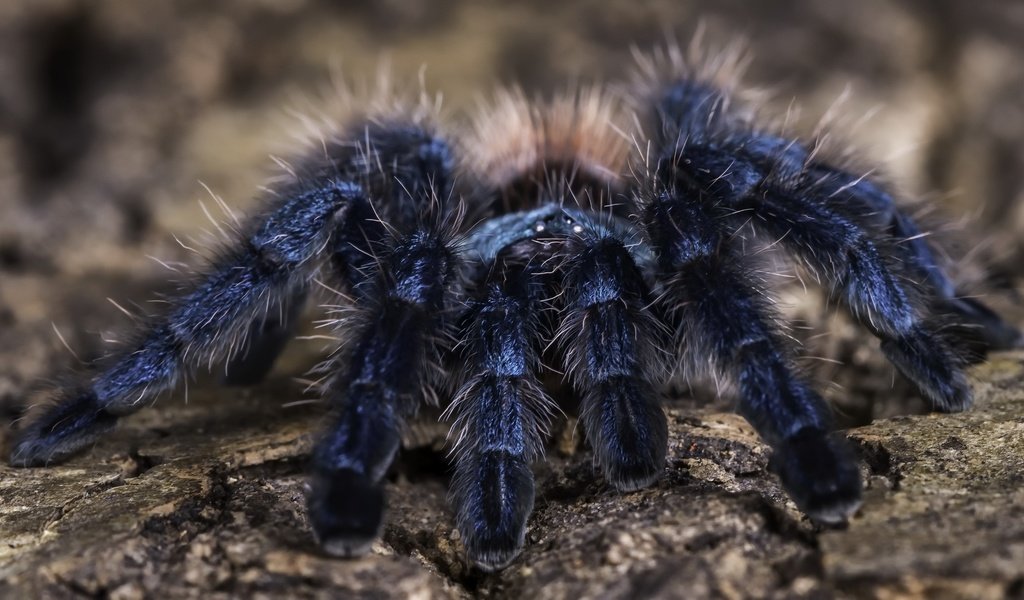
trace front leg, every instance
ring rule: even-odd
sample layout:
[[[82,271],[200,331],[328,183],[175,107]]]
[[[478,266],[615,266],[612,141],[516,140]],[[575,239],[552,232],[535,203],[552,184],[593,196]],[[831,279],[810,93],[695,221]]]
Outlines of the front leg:
[[[565,315],[558,333],[563,352],[565,369],[581,396],[581,417],[589,440],[606,479],[619,490],[631,491],[648,486],[663,473],[667,448],[667,420],[650,381],[659,362],[655,354],[655,323],[646,309],[651,303],[641,272],[623,240],[592,225],[569,240],[570,255],[565,267]]]
[[[365,294],[367,326],[360,331],[347,362],[336,363],[341,372],[330,385],[326,398],[333,408],[330,427],[314,448],[312,481],[308,504],[314,534],[327,553],[342,556],[363,555],[381,531],[384,513],[383,479],[399,447],[404,419],[415,414],[430,373],[428,369],[443,333],[443,316],[450,298],[457,257],[450,239],[425,229],[404,237],[381,263],[376,277]]]
[[[470,378],[457,395],[450,409],[457,417],[454,425],[456,470],[452,482],[452,494],[457,523],[470,560],[484,571],[502,569],[520,553],[525,539],[526,523],[534,502],[534,479],[530,464],[543,450],[542,432],[547,430],[551,400],[543,393],[538,380],[540,335],[538,320],[542,290],[535,268],[503,265],[500,258],[469,315],[464,335],[468,341],[463,364]]]

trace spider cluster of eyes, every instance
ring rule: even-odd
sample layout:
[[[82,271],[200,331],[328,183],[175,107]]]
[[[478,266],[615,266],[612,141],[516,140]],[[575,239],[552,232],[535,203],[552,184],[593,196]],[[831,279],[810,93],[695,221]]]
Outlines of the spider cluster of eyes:
[[[545,364],[563,373],[580,403],[580,421],[603,478],[621,491],[636,490],[655,483],[665,466],[669,431],[659,397],[666,372],[727,380],[738,410],[773,450],[773,468],[797,508],[825,524],[844,522],[862,502],[858,462],[844,438],[833,433],[828,406],[798,369],[750,256],[734,235],[742,227],[779,246],[880,342],[881,351],[938,411],[964,410],[972,399],[963,367],[991,350],[1020,345],[1021,334],[978,300],[962,297],[919,227],[887,190],[815,145],[761,128],[737,98],[738,54],[696,58],[671,48],[644,57],[624,95],[595,88],[530,102],[520,92],[499,93],[458,140],[450,136],[428,103],[375,102],[365,116],[318,135],[314,150],[296,159],[272,185],[267,204],[192,284],[136,333],[135,342],[31,411],[17,433],[10,460],[18,466],[42,466],[65,459],[109,432],[121,417],[136,411],[201,365],[224,364],[230,382],[255,384],[266,374],[287,340],[316,279],[332,281],[356,311],[335,326],[349,342],[328,361],[324,397],[331,415],[313,450],[308,510],[313,534],[328,553],[349,557],[367,552],[384,524],[386,474],[399,449],[402,429],[425,399],[440,396],[452,425],[454,471],[451,494],[458,530],[470,561],[483,570],[503,569],[522,552],[535,492],[531,463],[543,455],[554,402],[538,377]]]

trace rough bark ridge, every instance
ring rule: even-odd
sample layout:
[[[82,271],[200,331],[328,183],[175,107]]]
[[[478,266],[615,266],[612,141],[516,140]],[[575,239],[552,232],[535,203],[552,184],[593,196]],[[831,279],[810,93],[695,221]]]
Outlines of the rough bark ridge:
[[[0,596],[23,597],[83,595],[97,597],[276,595],[313,596],[352,593],[373,597],[699,597],[882,596],[999,598],[1021,594],[1024,576],[1024,355],[1009,353],[974,371],[977,408],[962,415],[897,417],[850,431],[866,464],[866,504],[846,530],[819,530],[802,518],[768,472],[768,453],[743,421],[734,415],[675,407],[670,410],[671,457],[665,476],[654,488],[620,496],[600,481],[588,452],[558,453],[540,468],[539,496],[523,557],[505,571],[492,576],[466,570],[445,498],[446,470],[439,429],[425,422],[411,435],[390,485],[390,514],[384,535],[371,556],[351,562],[324,557],[313,544],[304,512],[303,467],[317,410],[280,407],[294,385],[272,385],[257,392],[192,390],[187,407],[172,401],[128,420],[124,428],[83,457],[50,469],[0,470]]]

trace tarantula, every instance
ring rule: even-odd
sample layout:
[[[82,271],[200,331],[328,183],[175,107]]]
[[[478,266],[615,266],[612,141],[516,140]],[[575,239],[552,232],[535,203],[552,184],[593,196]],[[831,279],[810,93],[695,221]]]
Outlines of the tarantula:
[[[701,62],[670,48],[645,59],[626,99],[637,115],[631,134],[623,135],[621,96],[594,88],[533,105],[519,92],[501,93],[460,142],[446,136],[429,102],[377,109],[320,138],[317,146],[270,186],[269,205],[192,286],[140,332],[138,342],[83,382],[60,389],[53,403],[33,409],[19,432],[9,460],[19,466],[48,465],[82,449],[199,365],[223,362],[232,381],[257,382],[275,360],[317,278],[329,279],[356,312],[336,325],[349,342],[330,361],[325,393],[331,424],[314,445],[308,507],[313,533],[327,553],[345,556],[362,554],[379,534],[384,516],[384,477],[399,448],[402,427],[425,399],[440,398],[452,418],[455,468],[451,491],[459,530],[470,560],[485,571],[503,568],[520,553],[535,494],[530,462],[542,455],[553,402],[539,378],[544,365],[563,372],[579,399],[584,430],[605,478],[620,490],[636,490],[654,482],[665,466],[668,431],[658,392],[671,373],[690,379],[704,372],[728,384],[741,413],[773,449],[775,470],[796,505],[817,522],[841,523],[859,507],[862,485],[857,462],[844,439],[833,434],[827,405],[799,372],[741,240],[748,230],[782,248],[824,285],[861,325],[880,339],[883,352],[940,412],[966,409],[972,396],[962,367],[988,350],[1020,345],[1021,334],[976,300],[960,297],[916,225],[878,183],[825,159],[821,148],[760,128],[735,98],[736,53]]]

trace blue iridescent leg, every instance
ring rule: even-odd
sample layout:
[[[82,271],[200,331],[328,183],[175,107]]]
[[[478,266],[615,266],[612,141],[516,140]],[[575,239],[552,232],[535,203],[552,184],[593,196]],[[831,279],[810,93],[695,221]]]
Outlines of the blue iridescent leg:
[[[831,284],[856,319],[882,341],[882,350],[901,372],[914,382],[937,410],[962,410],[971,404],[971,392],[962,369],[963,361],[950,344],[936,333],[923,314],[928,304],[916,288],[907,285],[894,273],[894,267],[862,227],[829,207],[825,199],[813,196],[814,188],[806,178],[807,152],[796,142],[762,134],[736,134],[721,143],[686,144],[673,159],[678,177],[713,197],[723,206],[749,220],[755,227],[799,255],[808,266]]]
[[[566,370],[582,397],[581,416],[589,440],[594,449],[596,462],[601,466],[607,480],[622,491],[644,488],[659,477],[663,470],[667,448],[667,422],[658,397],[649,380],[657,360],[654,354],[655,328],[646,309],[650,304],[646,285],[634,259],[621,240],[585,227],[581,234],[570,239],[569,258],[564,268],[565,316],[557,337],[562,341]]]
[[[933,312],[953,317],[948,331],[954,332],[972,351],[970,358],[983,358],[987,351],[1020,347],[1024,342],[1023,334],[978,300],[961,296],[955,286],[938,261],[927,239],[913,220],[897,207],[895,201],[888,193],[865,178],[859,178],[828,165],[813,164],[808,169],[807,177],[814,182],[815,197],[827,198],[830,206],[841,208],[846,216],[875,224],[897,241],[896,247],[919,279],[925,282],[935,294]]]
[[[326,399],[334,407],[328,431],[314,447],[312,483],[308,503],[314,534],[327,552],[345,557],[364,553],[380,532],[384,511],[383,479],[400,445],[401,429],[404,419],[414,414],[422,400],[429,362],[435,353],[457,258],[447,236],[420,229],[402,239],[383,262],[368,298],[379,298],[371,304],[366,317],[369,324],[360,331],[347,363],[339,362],[340,374],[331,384]]]
[[[549,402],[537,381],[539,334],[537,321],[542,291],[533,270],[529,267],[497,265],[482,287],[481,295],[470,308],[464,338],[469,340],[464,367],[470,378],[458,394],[452,408],[457,416],[453,431],[457,437],[455,450],[456,470],[452,484],[452,495],[459,529],[470,559],[483,570],[491,571],[503,568],[518,555],[523,546],[527,520],[534,503],[534,481],[530,464],[542,451],[541,432],[547,428]]]
[[[748,283],[754,279],[744,271],[726,243],[721,226],[707,206],[685,194],[673,191],[654,194],[646,200],[645,221],[653,244],[659,252],[659,268],[665,285],[661,300],[684,334],[688,361],[696,366],[708,361],[716,377],[734,381],[739,391],[739,411],[775,450],[774,461],[784,487],[802,510],[819,521],[831,523],[843,521],[860,504],[861,480],[857,464],[844,441],[830,434],[830,418],[824,401],[797,376],[776,331],[761,294]]]
[[[325,179],[322,185],[284,197],[234,248],[229,249],[210,267],[208,276],[175,302],[166,315],[154,321],[131,350],[114,357],[110,365],[80,387],[64,391],[53,404],[33,409],[17,434],[10,460],[16,466],[34,466],[62,460],[87,445],[115,425],[117,417],[137,411],[162,391],[169,390],[188,369],[222,360],[243,347],[252,323],[260,320],[306,285],[317,267],[316,257],[332,235],[337,211],[363,194],[359,186]]]
[[[454,271],[454,255],[446,235],[418,225],[435,211],[444,211],[443,201],[450,195],[452,156],[444,140],[419,127],[369,125],[365,134],[366,144],[361,151],[362,177],[380,178],[374,187],[382,197],[372,205],[368,201],[352,203],[333,238],[333,271],[366,310],[369,324],[357,334],[358,343],[352,348],[348,364],[337,362],[340,372],[327,392],[327,401],[333,408],[330,427],[314,448],[312,478],[308,506],[314,533],[327,552],[345,557],[364,553],[382,529],[384,513],[383,479],[399,447],[403,419],[415,413],[422,395],[427,365],[442,325],[439,318]],[[382,248],[391,235],[387,227],[410,233],[391,249]]]
[[[780,236],[789,231],[787,244],[803,254],[804,258],[832,281],[856,319],[880,339],[883,352],[905,375],[915,382],[936,409],[947,411],[963,410],[971,404],[971,392],[963,370],[963,361],[950,344],[936,333],[921,313],[922,300],[913,297],[914,291],[900,282],[887,267],[875,246],[856,225],[812,202],[800,202],[767,194],[757,201],[757,223],[772,235]]]
[[[325,396],[332,409],[329,428],[314,447],[311,488],[307,503],[313,531],[327,552],[347,557],[365,552],[381,530],[384,513],[383,479],[399,447],[402,423],[415,412],[424,395],[439,344],[459,261],[448,230],[457,226],[453,214],[448,211],[454,160],[448,142],[422,126],[387,123],[367,124],[361,145],[348,168],[375,192],[367,201],[350,203],[331,243],[333,271],[365,312],[361,320],[368,324],[354,333],[356,341],[346,356],[334,363],[338,371]]]

